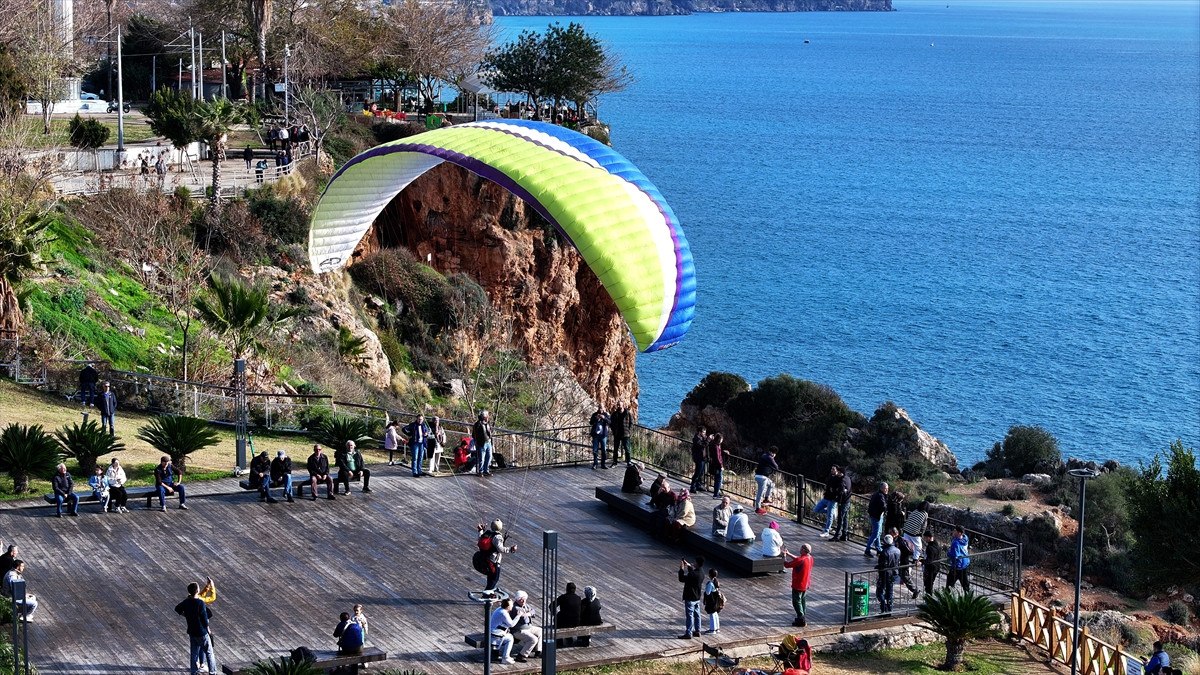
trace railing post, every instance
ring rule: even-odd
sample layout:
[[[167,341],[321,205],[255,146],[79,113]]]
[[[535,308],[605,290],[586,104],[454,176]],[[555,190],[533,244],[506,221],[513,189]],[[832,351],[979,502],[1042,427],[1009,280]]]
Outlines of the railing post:
[[[806,479],[804,475],[800,473],[799,478],[799,493],[797,501],[797,522],[803,525],[804,519],[804,514],[807,498]]]
[[[851,621],[851,591],[850,587],[851,581],[851,573],[847,571],[843,574],[845,575],[844,592],[844,620],[843,625],[849,625]]]
[[[1059,637],[1058,632],[1056,610],[1052,607],[1047,611],[1048,634],[1048,646],[1051,653],[1052,659],[1058,659],[1059,649]],[[1059,661],[1066,663],[1065,659]]]

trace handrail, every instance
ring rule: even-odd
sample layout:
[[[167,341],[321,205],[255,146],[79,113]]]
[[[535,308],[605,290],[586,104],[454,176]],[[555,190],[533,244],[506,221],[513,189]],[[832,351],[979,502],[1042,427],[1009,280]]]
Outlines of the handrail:
[[[1020,641],[1030,644],[1047,653],[1051,660],[1067,665],[1071,663],[1071,653],[1075,644],[1074,623],[1058,616],[1055,609],[1040,604],[1026,597],[1023,590],[1010,594],[1010,634]],[[1076,663],[1078,672],[1082,675],[1133,675],[1142,673],[1142,661],[1136,656],[1089,634],[1087,627],[1081,627],[1079,635]]]

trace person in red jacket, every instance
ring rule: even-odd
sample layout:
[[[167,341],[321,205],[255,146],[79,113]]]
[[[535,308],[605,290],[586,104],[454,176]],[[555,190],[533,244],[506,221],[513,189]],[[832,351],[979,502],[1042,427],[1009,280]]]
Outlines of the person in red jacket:
[[[802,627],[806,625],[805,615],[806,611],[805,599],[810,583],[811,572],[814,560],[811,554],[811,547],[807,544],[803,544],[800,549],[800,556],[792,555],[785,547],[783,551],[784,567],[792,570],[791,591],[792,604],[796,614],[796,618],[793,622],[793,626]]]

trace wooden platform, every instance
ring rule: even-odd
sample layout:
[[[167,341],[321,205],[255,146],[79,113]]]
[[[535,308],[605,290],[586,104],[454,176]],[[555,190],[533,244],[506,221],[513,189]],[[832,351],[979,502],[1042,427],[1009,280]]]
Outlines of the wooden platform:
[[[172,612],[190,582],[212,575],[219,587],[212,625],[217,662],[237,663],[284,655],[301,644],[315,650],[334,648],[332,633],[339,613],[360,602],[371,622],[367,644],[388,651],[388,666],[415,668],[431,673],[460,673],[479,668],[480,651],[463,645],[463,635],[483,630],[482,608],[466,595],[484,584],[469,562],[476,545],[476,523],[502,517],[519,552],[505,556],[501,588],[529,591],[531,604],[541,606],[541,530],[559,531],[559,584],[595,585],[603,605],[603,618],[617,628],[603,638],[604,650],[567,650],[558,655],[560,668],[697,651],[701,640],[677,640],[683,626],[682,589],[675,572],[686,550],[663,545],[594,498],[595,486],[619,484],[622,471],[579,468],[498,471],[492,479],[469,476],[412,479],[407,468],[375,465],[371,495],[339,496],[336,501],[260,503],[253,492],[242,491],[234,479],[189,486],[189,511],[132,511],[126,514],[100,514],[88,509],[77,518],[57,519],[40,498],[0,507],[0,539],[19,544],[30,589],[42,603],[30,631],[32,659],[42,673],[178,673],[186,667],[188,643],[183,619]],[[787,574],[742,579],[718,564],[728,602],[716,644],[767,642],[793,630]],[[809,599],[809,635],[841,628],[844,570],[871,567],[858,545],[822,541],[815,530],[780,519],[781,535],[792,550],[810,542],[816,559]],[[708,526],[712,495],[697,494],[698,527]],[[533,672],[537,663],[498,667],[498,672]],[[310,532],[311,546],[296,546],[297,534]]]
[[[711,512],[703,500],[696,500],[697,524],[682,533],[680,547],[687,549],[694,555],[702,555],[711,563],[723,566],[744,576],[775,573],[783,571],[783,561],[781,557],[765,558],[760,553],[761,543],[757,541],[745,543],[730,543],[722,536],[712,535]],[[595,496],[615,511],[646,529],[653,527],[655,512],[648,504],[648,497],[643,494],[621,492],[620,486],[598,486],[595,490]],[[774,519],[769,516],[749,513],[749,521],[752,532],[760,532]]]

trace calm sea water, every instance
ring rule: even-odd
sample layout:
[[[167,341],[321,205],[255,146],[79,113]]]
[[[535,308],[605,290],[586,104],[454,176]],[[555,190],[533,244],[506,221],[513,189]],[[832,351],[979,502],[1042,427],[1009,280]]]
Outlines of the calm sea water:
[[[831,385],[853,407],[866,413],[892,399],[966,461],[976,461],[1013,424],[1042,424],[1058,437],[1066,455],[1137,462],[1179,438],[1196,448],[1200,429],[1200,2],[987,2],[896,0],[893,13],[741,14],[577,19],[619,53],[638,79],[626,92],[604,98],[600,115],[613,125],[615,146],[653,179],[678,213],[694,250],[699,290],[696,320],[681,347],[639,358],[641,420],[663,423],[702,376],[713,369],[737,372],[752,382],[782,372]],[[548,18],[500,19],[504,31],[546,27]]]

